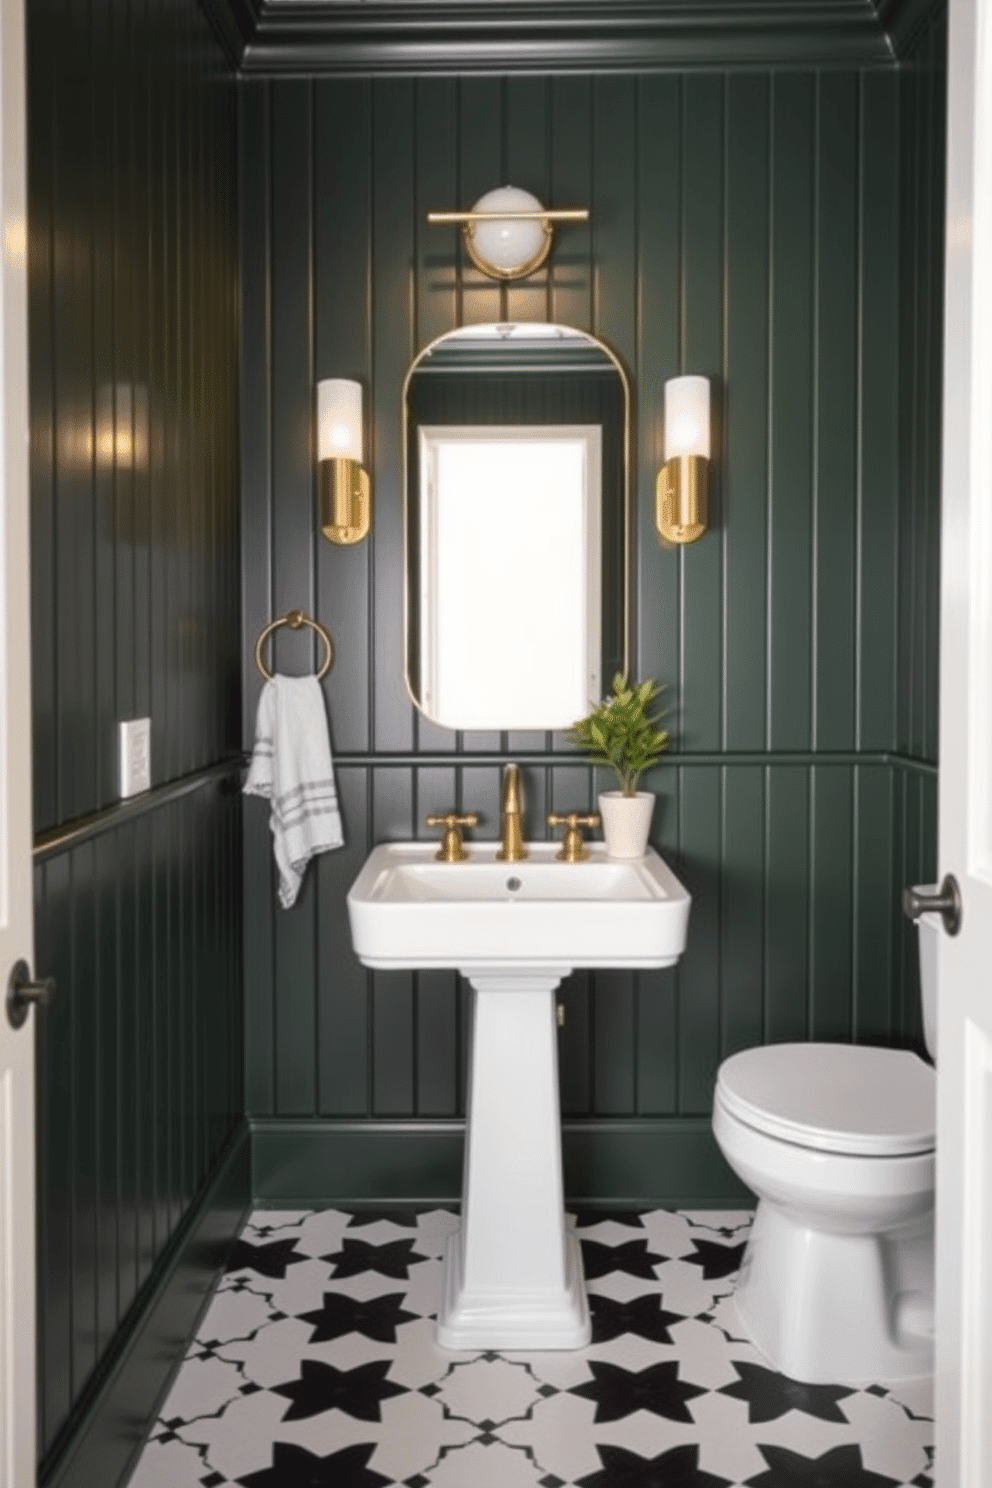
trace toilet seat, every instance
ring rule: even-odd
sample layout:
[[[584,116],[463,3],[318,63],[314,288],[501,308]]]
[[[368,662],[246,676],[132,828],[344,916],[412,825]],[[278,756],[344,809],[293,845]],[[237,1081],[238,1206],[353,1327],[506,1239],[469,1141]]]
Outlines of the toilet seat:
[[[717,1076],[717,1101],[729,1115],[760,1132],[801,1147],[838,1154],[879,1157],[927,1153],[935,1148],[935,1071],[911,1051],[832,1043],[794,1043],[754,1047],[727,1058]]]

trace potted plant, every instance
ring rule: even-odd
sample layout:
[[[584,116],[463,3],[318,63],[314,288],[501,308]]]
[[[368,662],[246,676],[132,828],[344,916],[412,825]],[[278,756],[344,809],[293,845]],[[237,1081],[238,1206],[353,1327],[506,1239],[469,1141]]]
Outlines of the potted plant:
[[[651,679],[628,684],[625,674],[617,673],[613,680],[613,692],[587,716],[574,725],[574,739],[586,749],[590,763],[609,767],[616,775],[620,789],[599,794],[599,805],[608,854],[615,857],[636,858],[644,856],[655,798],[654,792],[636,790],[641,773],[656,763],[668,744],[667,731],[658,727],[658,715],[650,712],[662,689]]]

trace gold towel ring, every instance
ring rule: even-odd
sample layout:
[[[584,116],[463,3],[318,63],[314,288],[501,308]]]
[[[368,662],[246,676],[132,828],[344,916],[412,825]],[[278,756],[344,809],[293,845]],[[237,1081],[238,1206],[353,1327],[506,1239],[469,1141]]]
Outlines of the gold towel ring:
[[[313,629],[324,643],[326,650],[326,656],[322,665],[316,674],[317,680],[321,680],[329,671],[333,662],[334,650],[330,635],[324,626],[306,615],[300,609],[294,609],[270,623],[260,632],[255,649],[255,662],[262,676],[267,680],[273,680],[273,674],[267,670],[263,660],[263,649],[266,639],[277,629],[285,625],[294,630],[298,630],[305,625]]]

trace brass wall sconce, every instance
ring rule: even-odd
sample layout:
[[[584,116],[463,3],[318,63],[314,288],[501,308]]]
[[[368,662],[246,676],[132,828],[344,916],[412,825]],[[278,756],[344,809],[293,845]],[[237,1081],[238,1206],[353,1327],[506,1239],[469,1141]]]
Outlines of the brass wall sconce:
[[[342,379],[324,379],[317,384],[318,474],[321,531],[327,539],[339,545],[351,545],[360,541],[369,531],[371,514],[369,477],[362,465],[363,441],[362,387],[358,382]]]
[[[710,380],[701,376],[683,376],[665,382],[665,462],[656,479],[656,526],[662,540],[669,544],[684,545],[698,541],[708,526],[708,463],[710,456]]]
[[[555,222],[583,222],[589,219],[589,209],[546,210],[537,198],[527,191],[505,185],[480,197],[469,212],[437,211],[426,214],[429,225],[461,225],[465,250],[473,264],[489,277],[508,281],[526,277],[544,263],[551,249]]]

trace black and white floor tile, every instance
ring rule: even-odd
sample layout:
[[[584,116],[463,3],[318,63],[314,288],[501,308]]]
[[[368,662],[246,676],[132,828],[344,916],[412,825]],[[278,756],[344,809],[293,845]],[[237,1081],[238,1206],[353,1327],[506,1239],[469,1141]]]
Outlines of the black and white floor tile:
[[[576,1353],[449,1352],[433,1341],[444,1241],[459,1221],[451,1212],[377,1214],[257,1212],[246,1226],[131,1479],[130,1488],[512,1488],[908,1488],[932,1488],[933,1428],[930,1381],[856,1389],[798,1384],[773,1371],[741,1334],[730,1296],[751,1216],[741,1212],[579,1213],[575,1218],[582,1242],[593,1323],[593,1343]]]

